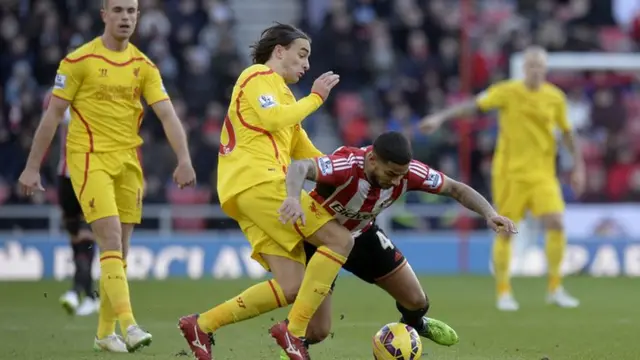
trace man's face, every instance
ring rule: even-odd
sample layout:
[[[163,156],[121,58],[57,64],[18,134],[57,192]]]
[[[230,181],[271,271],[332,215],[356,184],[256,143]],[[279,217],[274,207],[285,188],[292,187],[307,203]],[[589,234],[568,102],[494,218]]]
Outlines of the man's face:
[[[524,68],[525,76],[528,82],[537,85],[541,84],[545,79],[547,72],[547,64],[546,55],[542,52],[537,51],[533,51],[525,54],[524,61]]]
[[[370,170],[367,176],[372,185],[379,187],[383,189],[388,189],[400,185],[401,181],[408,172],[409,170],[409,164],[402,165],[391,162],[384,161],[379,158],[372,152],[367,155],[370,166]]]
[[[105,6],[101,11],[101,15],[104,22],[106,31],[117,40],[125,40],[131,37],[135,29],[139,13],[137,0],[107,0]]]
[[[310,41],[303,39],[297,39],[292,42],[288,48],[278,46],[276,50],[278,58],[281,59],[283,72],[284,70],[283,76],[287,84],[296,84],[310,67],[309,62],[309,58],[311,51]]]

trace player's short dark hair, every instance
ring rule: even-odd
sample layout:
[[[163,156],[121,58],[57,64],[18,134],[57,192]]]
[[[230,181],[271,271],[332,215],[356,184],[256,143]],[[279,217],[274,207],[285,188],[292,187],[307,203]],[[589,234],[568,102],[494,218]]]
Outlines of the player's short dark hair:
[[[401,165],[407,165],[413,159],[411,146],[409,141],[401,132],[391,131],[382,134],[375,139],[373,146],[373,150],[377,157],[383,161]]]
[[[292,25],[279,23],[277,21],[274,25],[268,28],[263,31],[259,40],[251,46],[253,63],[256,64],[265,64],[270,58],[273,52],[274,48],[278,45],[288,48],[296,39],[304,39],[311,42],[311,40],[309,36],[301,30]]]

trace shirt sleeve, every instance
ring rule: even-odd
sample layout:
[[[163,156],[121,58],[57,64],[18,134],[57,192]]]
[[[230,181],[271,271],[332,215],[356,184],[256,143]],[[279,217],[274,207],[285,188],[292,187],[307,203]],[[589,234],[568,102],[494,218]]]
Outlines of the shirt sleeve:
[[[407,186],[407,190],[412,191],[421,191],[436,194],[440,193],[445,181],[445,177],[444,174],[418,161],[414,160],[410,163],[409,171],[407,175],[408,181]]]
[[[158,102],[169,99],[169,97],[163,83],[159,70],[156,66],[147,63],[147,72],[143,84],[142,94],[144,98],[148,105],[152,105]]]
[[[506,104],[506,98],[505,83],[498,83],[491,86],[485,91],[478,95],[476,99],[476,103],[479,109],[483,111],[488,111],[494,109],[498,109],[503,108]]]
[[[248,102],[257,114],[261,123],[263,128],[268,131],[274,131],[293,126],[301,122],[322,105],[323,99],[317,94],[313,93],[299,100],[295,103],[290,105],[285,105],[280,103],[279,95],[283,92],[269,77],[273,75],[259,75],[249,81],[242,89]]]
[[[561,92],[561,97],[558,103],[556,113],[556,121],[559,128],[564,132],[568,132],[572,130],[572,126],[568,118],[568,113],[566,96]]]
[[[60,63],[55,77],[52,95],[70,102],[74,100],[75,96],[83,81],[84,73],[83,66],[84,62],[74,62],[70,61],[65,58]]]
[[[295,125],[300,128],[296,130],[296,138],[295,145],[291,154],[292,158],[297,160],[301,159],[305,159],[324,156],[324,154],[319,150],[315,146],[311,141],[308,136],[306,132],[300,125]]]
[[[357,166],[353,157],[350,158],[344,154],[334,153],[335,154],[322,156],[314,158],[316,169],[316,182],[318,183],[337,186],[342,185],[348,181],[353,174],[354,166]]]

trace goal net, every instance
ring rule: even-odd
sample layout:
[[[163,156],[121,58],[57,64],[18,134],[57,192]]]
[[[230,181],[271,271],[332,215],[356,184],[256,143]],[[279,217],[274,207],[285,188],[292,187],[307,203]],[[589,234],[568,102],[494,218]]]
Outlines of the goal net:
[[[603,143],[612,131],[624,132],[622,137],[637,138],[640,134],[640,89],[633,86],[640,73],[640,55],[629,53],[585,53],[560,52],[548,54],[549,81],[559,86],[567,92],[569,119],[581,135],[584,154],[587,162],[587,186],[592,196],[598,197],[598,191],[604,200],[606,171],[601,161],[595,161],[596,158],[605,156]],[[546,263],[543,242],[543,230],[538,220],[528,216],[519,226],[520,233],[514,238],[512,269],[514,275],[525,276],[537,276],[546,273]],[[574,273],[582,270],[577,259],[580,248],[568,245],[563,268],[564,273]],[[523,53],[517,53],[510,57],[510,73],[512,78],[523,78]],[[571,165],[572,160],[565,150],[561,148],[559,165],[561,172],[566,172]],[[566,224],[569,237],[572,237],[572,227],[580,226],[573,217],[567,216],[567,220],[572,219]],[[570,212],[582,203],[569,203],[566,211]],[[607,113],[606,108],[613,110]]]

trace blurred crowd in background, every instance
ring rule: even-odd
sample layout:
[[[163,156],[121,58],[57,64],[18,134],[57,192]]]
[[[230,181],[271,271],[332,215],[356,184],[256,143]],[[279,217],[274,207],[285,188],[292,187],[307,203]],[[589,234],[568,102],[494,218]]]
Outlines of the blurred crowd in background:
[[[415,127],[421,116],[466,99],[496,81],[509,77],[509,56],[534,42],[552,51],[596,52],[637,52],[640,41],[640,3],[632,0],[477,0],[467,19],[462,18],[460,2],[452,0],[209,0],[139,0],[141,12],[134,41],[160,69],[175,106],[188,131],[199,188],[180,192],[170,183],[174,160],[158,120],[148,111],[142,127],[144,166],[147,183],[146,203],[216,203],[215,184],[219,138],[222,121],[236,77],[249,62],[246,37],[246,6],[278,6],[295,9],[291,19],[276,19],[295,22],[313,37],[310,73],[293,90],[299,97],[308,92],[314,77],[329,69],[341,74],[341,83],[325,106],[303,124],[320,149],[328,152],[343,144],[357,146],[369,144],[376,135],[385,130],[402,130],[413,142],[416,157],[454,177],[461,177],[460,149],[461,138],[470,143],[470,184],[488,196],[491,155],[496,136],[496,123],[492,114],[477,115],[467,136],[460,137],[461,122],[455,122],[433,136],[422,136]],[[0,179],[0,203],[55,202],[57,150],[55,141],[41,173],[50,192],[28,200],[17,197],[14,186],[25,162],[32,137],[41,116],[43,95],[50,88],[58,63],[70,47],[92,39],[101,33],[100,1],[62,0],[7,0],[0,3]],[[550,78],[567,92],[570,103],[570,119],[583,138],[585,156],[588,162],[588,192],[577,201],[590,202],[640,201],[640,142],[634,141],[640,134],[640,94],[634,73],[554,72]],[[469,38],[468,82],[461,81],[461,22]],[[433,197],[414,196],[408,201],[444,201]],[[558,167],[566,171],[562,153]],[[259,31],[253,31],[253,41],[259,37]],[[574,200],[567,190],[568,201]],[[271,20],[261,19],[268,26]]]

